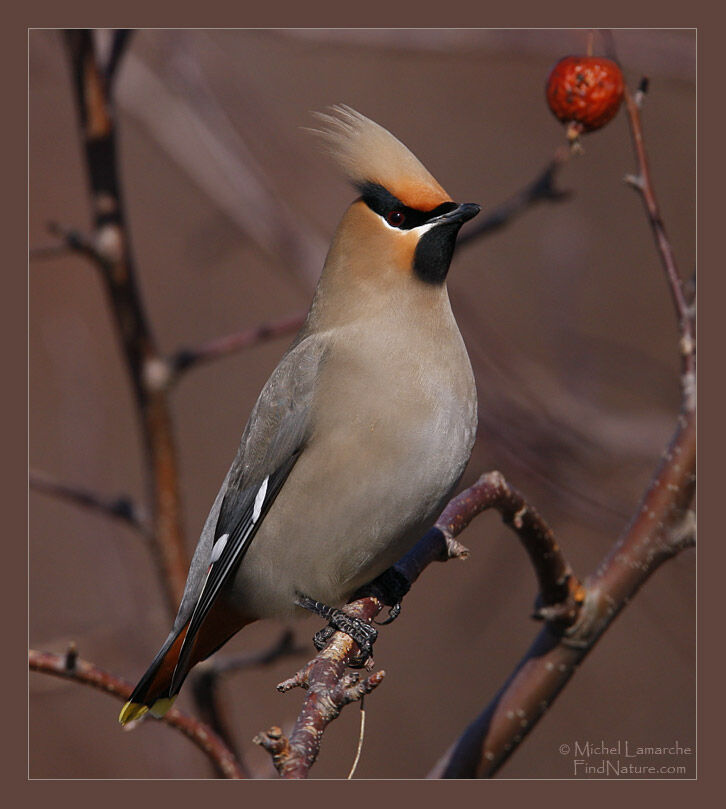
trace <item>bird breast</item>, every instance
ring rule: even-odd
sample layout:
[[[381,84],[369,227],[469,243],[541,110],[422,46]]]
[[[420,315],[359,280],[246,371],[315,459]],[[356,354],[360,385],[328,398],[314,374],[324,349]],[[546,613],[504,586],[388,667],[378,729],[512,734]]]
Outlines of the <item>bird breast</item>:
[[[444,321],[405,324],[391,319],[381,323],[355,323],[332,332],[316,385],[311,436],[240,568],[238,584],[248,579],[257,594],[267,593],[255,608],[265,614],[286,614],[297,591],[334,606],[345,601],[359,587],[374,578],[400,558],[435,520],[461,475],[470,455],[476,428],[476,395],[470,363],[461,337],[447,305]]]

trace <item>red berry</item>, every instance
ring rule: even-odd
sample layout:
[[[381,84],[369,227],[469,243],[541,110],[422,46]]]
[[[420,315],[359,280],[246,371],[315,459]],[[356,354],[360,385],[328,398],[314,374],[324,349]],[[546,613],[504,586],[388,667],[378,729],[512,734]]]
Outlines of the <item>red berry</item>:
[[[618,65],[609,59],[589,56],[569,56],[560,60],[553,68],[547,81],[546,91],[547,101],[552,112],[560,121],[579,124],[584,131],[591,131],[600,128],[610,121],[616,114],[623,98],[624,84],[622,73]]]

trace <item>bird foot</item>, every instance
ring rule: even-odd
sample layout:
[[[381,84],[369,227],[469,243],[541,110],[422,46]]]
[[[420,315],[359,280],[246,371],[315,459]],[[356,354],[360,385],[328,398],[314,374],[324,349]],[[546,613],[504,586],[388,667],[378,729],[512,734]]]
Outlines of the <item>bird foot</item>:
[[[343,632],[351,637],[359,647],[360,652],[347,663],[352,668],[363,668],[372,656],[373,646],[378,634],[377,630],[367,622],[359,618],[349,616],[340,609],[330,607],[303,595],[298,595],[296,604],[328,620],[328,625],[318,632],[313,639],[314,644],[319,651],[323,649],[333,634],[337,631]]]

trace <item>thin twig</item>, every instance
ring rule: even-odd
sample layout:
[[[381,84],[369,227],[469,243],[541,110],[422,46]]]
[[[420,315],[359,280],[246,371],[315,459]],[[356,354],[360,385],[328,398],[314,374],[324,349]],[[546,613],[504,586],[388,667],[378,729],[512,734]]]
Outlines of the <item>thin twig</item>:
[[[261,324],[234,334],[212,340],[195,348],[184,348],[179,350],[169,358],[168,362],[171,373],[176,377],[200,364],[221,358],[249,348],[255,347],[268,340],[297,332],[304,323],[306,315],[302,312],[276,320]]]
[[[74,646],[64,655],[29,649],[29,670],[48,674],[67,679],[90,686],[125,701],[130,697],[133,687],[124,680],[101,669],[88,661],[78,658],[76,650]],[[246,777],[234,755],[209,726],[173,707],[167,712],[162,721],[183,733],[209,758],[218,773],[225,778],[238,779]]]
[[[482,236],[487,235],[511,223],[512,220],[538,202],[543,201],[557,202],[566,200],[571,196],[571,192],[557,188],[556,179],[559,172],[570,156],[570,147],[559,147],[551,161],[537,177],[506,201],[487,213],[480,219],[464,230],[458,238],[458,245],[462,246]]]
[[[695,326],[691,310],[685,295],[683,283],[677,266],[671,244],[667,236],[652,182],[643,133],[640,110],[647,87],[647,80],[643,79],[635,97],[625,88],[625,98],[632,138],[638,166],[638,175],[627,175],[626,181],[639,192],[643,200],[653,233],[660,258],[663,265],[676,312],[680,334],[680,349],[682,364],[683,408],[688,411],[695,409],[695,380],[696,358]]]
[[[44,472],[36,470],[29,470],[29,485],[31,489],[55,497],[60,498],[81,507],[95,511],[124,522],[146,537],[150,537],[150,530],[145,519],[134,502],[127,496],[108,497],[80,486],[72,485],[61,482]]]

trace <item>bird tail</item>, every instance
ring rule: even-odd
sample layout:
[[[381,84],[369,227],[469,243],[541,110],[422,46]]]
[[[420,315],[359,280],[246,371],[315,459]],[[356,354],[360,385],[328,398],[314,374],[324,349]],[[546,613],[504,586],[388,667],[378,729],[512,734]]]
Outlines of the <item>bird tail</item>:
[[[182,645],[186,634],[188,623],[174,636],[170,637],[156,656],[123,707],[119,716],[119,722],[123,725],[140,718],[148,712],[158,718],[162,718],[172,706],[181,685],[180,681],[174,693],[171,693],[173,678]]]
[[[217,601],[201,626],[185,645],[190,622],[189,619],[177,632],[170,635],[123,707],[118,719],[122,725],[142,717],[148,712],[158,718],[162,718],[172,706],[188,673],[194,665],[212,655],[238,631],[253,619],[227,609],[224,603]],[[180,656],[183,645],[187,648],[180,666]]]

